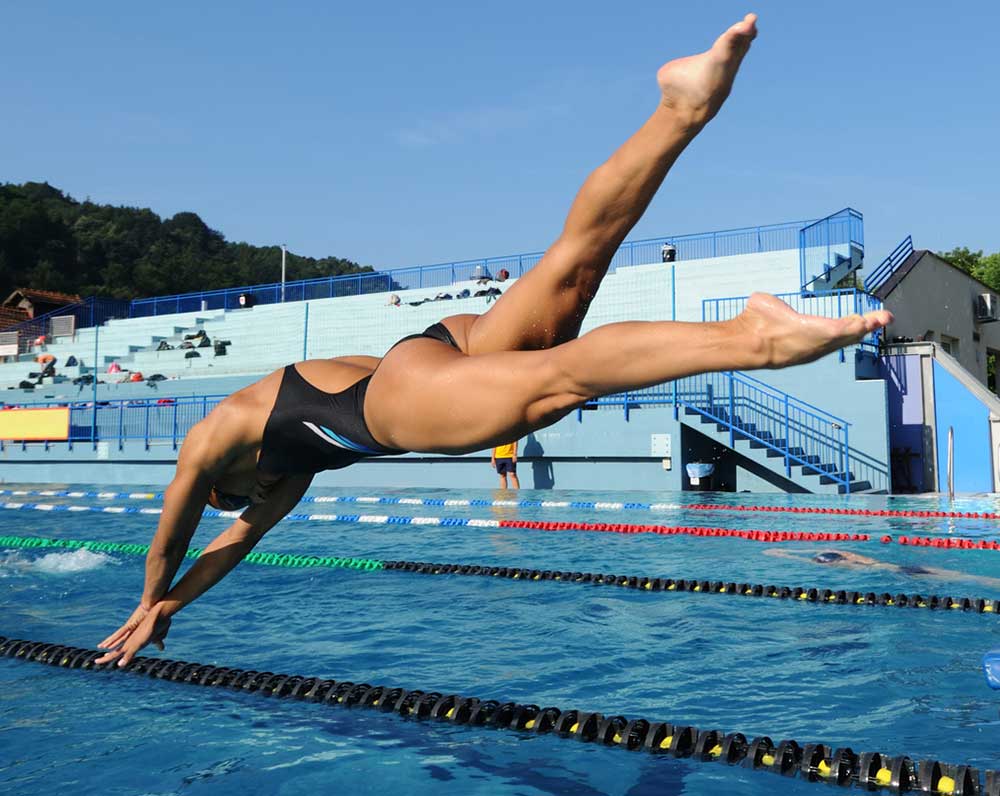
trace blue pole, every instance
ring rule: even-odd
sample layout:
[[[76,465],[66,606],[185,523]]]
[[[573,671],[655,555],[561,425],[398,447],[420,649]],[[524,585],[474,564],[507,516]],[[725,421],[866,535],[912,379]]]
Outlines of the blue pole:
[[[671,263],[671,320],[676,322],[676,266]],[[674,421],[679,419],[678,398],[677,383],[676,379],[672,382]]]
[[[730,440],[729,444],[730,448],[735,448],[735,427],[734,423],[735,409],[735,400],[734,396],[735,386],[735,380],[732,371],[728,372],[729,382],[729,415],[728,419],[730,428]]]
[[[842,453],[844,465],[845,488],[846,494],[850,495],[850,490],[851,486],[850,482],[849,459],[849,426],[845,423],[844,430],[844,440]]]
[[[304,322],[303,339],[303,352],[302,359],[306,361],[307,357],[308,329],[309,323],[309,302],[305,302]]]
[[[99,327],[94,326],[95,334],[94,357],[92,387],[92,421],[91,438],[93,449],[96,450],[97,432],[97,391],[98,369],[97,365],[99,348]]]
[[[790,434],[789,411],[789,397],[786,392],[784,395],[784,414],[785,436],[785,454],[786,476],[790,476]]]

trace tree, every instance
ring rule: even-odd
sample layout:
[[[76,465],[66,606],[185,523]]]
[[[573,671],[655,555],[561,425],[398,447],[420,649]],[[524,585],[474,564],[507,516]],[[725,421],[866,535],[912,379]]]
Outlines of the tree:
[[[0,299],[19,286],[124,299],[232,287],[277,281],[281,249],[227,242],[223,234],[209,227],[195,212],[180,212],[165,221],[148,208],[120,207],[77,201],[47,183],[0,184]],[[288,278],[292,280],[371,271],[371,267],[338,257],[312,258],[288,254]]]

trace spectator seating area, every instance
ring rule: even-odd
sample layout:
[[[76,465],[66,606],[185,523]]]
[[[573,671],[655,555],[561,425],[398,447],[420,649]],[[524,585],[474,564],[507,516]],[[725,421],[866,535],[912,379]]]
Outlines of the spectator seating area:
[[[170,379],[262,374],[298,360],[352,354],[382,355],[396,341],[453,314],[484,312],[516,280],[483,283],[469,280],[449,286],[265,305],[228,311],[214,310],[108,321],[100,327],[79,329],[72,339],[59,339],[19,357],[17,361],[0,364],[0,390],[14,388],[42,367],[34,361],[41,349],[57,357],[55,384],[96,374],[101,382],[127,381],[133,373]],[[701,320],[702,299],[746,294],[748,282],[758,289],[782,292],[798,288],[798,252],[790,249],[764,253],[620,267],[608,275],[586,319],[584,331],[606,323],[627,320]],[[192,339],[193,348],[181,348],[187,336],[202,334],[208,342]],[[123,372],[108,374],[107,369],[115,361]],[[69,369],[64,365],[72,354],[79,364]],[[216,341],[227,343],[224,354],[217,352]],[[474,295],[488,290],[494,295]]]

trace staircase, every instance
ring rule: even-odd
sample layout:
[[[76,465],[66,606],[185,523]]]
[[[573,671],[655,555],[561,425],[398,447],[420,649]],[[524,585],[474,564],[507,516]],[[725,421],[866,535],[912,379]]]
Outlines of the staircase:
[[[860,269],[864,261],[863,219],[860,213],[850,208],[847,208],[804,227],[800,232],[800,261],[801,291],[803,295],[813,293],[819,294],[834,290],[844,279]]]
[[[780,480],[810,492],[847,494],[882,492],[888,490],[888,472],[886,466],[849,447],[849,422],[742,373],[724,372],[698,375],[676,383],[679,420],[769,471]]]

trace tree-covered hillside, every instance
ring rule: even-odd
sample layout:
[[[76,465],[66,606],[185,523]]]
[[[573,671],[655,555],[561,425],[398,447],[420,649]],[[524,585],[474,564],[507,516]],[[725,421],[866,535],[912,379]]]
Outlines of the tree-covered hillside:
[[[77,201],[47,183],[26,183],[22,185],[0,183],[0,301],[18,286],[81,294],[133,298],[279,281],[280,277],[280,248],[227,242],[222,234],[208,227],[195,212],[182,212],[165,221],[149,209],[120,207]],[[348,260],[334,257],[317,259],[288,254],[287,279],[293,280],[373,270]]]

